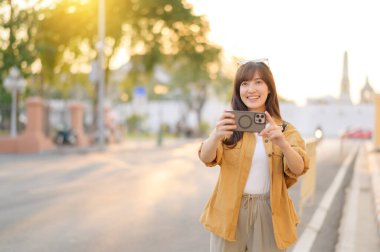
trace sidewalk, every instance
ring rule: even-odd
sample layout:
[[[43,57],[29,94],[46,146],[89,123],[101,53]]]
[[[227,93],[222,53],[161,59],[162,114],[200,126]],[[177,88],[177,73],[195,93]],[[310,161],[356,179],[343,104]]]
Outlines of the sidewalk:
[[[22,153],[4,154],[0,154],[0,162],[8,162],[16,160],[25,159],[39,159],[45,157],[55,156],[60,155],[71,155],[76,154],[80,155],[83,154],[108,152],[137,151],[142,151],[173,148],[188,143],[198,142],[200,143],[202,139],[192,138],[164,138],[161,146],[157,146],[157,140],[152,138],[153,139],[140,139],[125,139],[119,143],[105,144],[104,148],[97,145],[92,145],[84,147],[70,146],[58,146],[53,149],[37,153]]]
[[[350,185],[347,189],[345,203],[339,231],[339,238],[336,247],[337,252],[363,251],[370,252],[380,252],[380,162],[380,152],[374,152],[371,144],[367,143],[362,145],[357,157],[354,168],[352,180]]]
[[[372,190],[374,197],[374,203],[375,207],[377,224],[379,237],[380,237],[380,150],[376,151],[378,152],[372,151],[369,154],[369,167],[371,172],[372,186]],[[370,150],[374,148],[370,146],[369,145]]]

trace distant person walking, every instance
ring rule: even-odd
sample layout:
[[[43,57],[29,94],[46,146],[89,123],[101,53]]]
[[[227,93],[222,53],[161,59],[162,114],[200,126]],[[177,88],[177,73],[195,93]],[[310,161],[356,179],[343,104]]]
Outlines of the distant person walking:
[[[219,178],[213,193],[205,207],[200,219],[205,228],[211,232],[210,247],[210,252],[261,252],[284,251],[297,240],[296,226],[299,221],[287,189],[295,183],[298,177],[308,170],[309,159],[305,151],[305,144],[303,138],[293,125],[284,121],[281,117],[275,83],[272,73],[267,63],[263,60],[242,61],[235,75],[231,105],[233,110],[244,111],[265,112],[267,123],[265,129],[258,133],[237,131],[233,113],[226,111],[222,114],[214,129],[207,139],[203,141],[199,149],[199,158],[208,166],[220,166]]]

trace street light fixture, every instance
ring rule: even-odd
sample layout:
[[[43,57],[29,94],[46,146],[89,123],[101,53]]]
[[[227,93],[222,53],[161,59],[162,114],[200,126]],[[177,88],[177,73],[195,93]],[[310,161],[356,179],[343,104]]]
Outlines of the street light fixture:
[[[12,67],[10,70],[9,75],[5,78],[4,83],[4,87],[9,91],[12,93],[12,97],[11,118],[11,122],[10,133],[11,137],[16,137],[17,135],[17,128],[16,124],[17,112],[17,93],[23,89],[26,85],[26,83],[25,79],[21,77],[20,70],[16,67]]]

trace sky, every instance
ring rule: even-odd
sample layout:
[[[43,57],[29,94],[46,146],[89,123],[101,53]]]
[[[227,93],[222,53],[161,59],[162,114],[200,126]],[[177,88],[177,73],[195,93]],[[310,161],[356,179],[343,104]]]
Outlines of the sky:
[[[225,58],[230,60],[233,56],[245,59],[269,58],[269,63],[276,81],[278,92],[282,97],[296,101],[300,105],[305,104],[307,98],[316,98],[326,96],[339,97],[342,76],[344,51],[348,51],[348,64],[351,93],[351,97],[354,103],[358,103],[360,98],[360,92],[368,76],[371,86],[380,93],[380,2],[376,0],[262,0],[185,0],[193,5],[196,14],[206,16],[210,25],[210,40],[224,49]],[[126,58],[120,59],[116,57],[115,62],[125,62]],[[30,0],[31,4],[37,0]]]
[[[236,0],[232,1],[220,0],[186,0],[194,6],[195,13],[199,15],[205,15],[209,21],[210,27],[209,39],[224,49],[227,58],[234,56],[246,59],[269,58],[269,64],[274,76],[279,94],[284,97],[295,101],[300,105],[305,104],[307,98],[314,98],[326,96],[339,97],[340,87],[342,77],[344,52],[348,51],[348,65],[351,93],[351,97],[354,103],[358,103],[360,99],[360,90],[364,86],[367,76],[371,85],[376,91],[380,93],[380,2],[367,0],[321,0],[317,1],[301,0]]]

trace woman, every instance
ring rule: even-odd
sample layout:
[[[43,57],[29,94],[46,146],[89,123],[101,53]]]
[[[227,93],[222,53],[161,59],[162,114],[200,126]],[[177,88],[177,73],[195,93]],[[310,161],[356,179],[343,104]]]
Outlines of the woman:
[[[210,136],[203,142],[199,150],[199,157],[208,167],[217,165],[221,167],[218,181],[214,191],[203,212],[200,221],[211,233],[210,252],[259,252],[284,251],[297,240],[296,227],[298,220],[293,204],[286,190],[295,183],[298,177],[306,172],[308,168],[309,159],[305,151],[305,143],[301,136],[294,126],[284,121],[281,117],[274,78],[267,64],[260,60],[243,62],[239,67],[235,76],[233,94],[231,104],[233,110],[261,112],[266,112],[267,127],[259,133],[242,132],[234,131],[236,127],[233,113],[226,111],[222,114]]]

